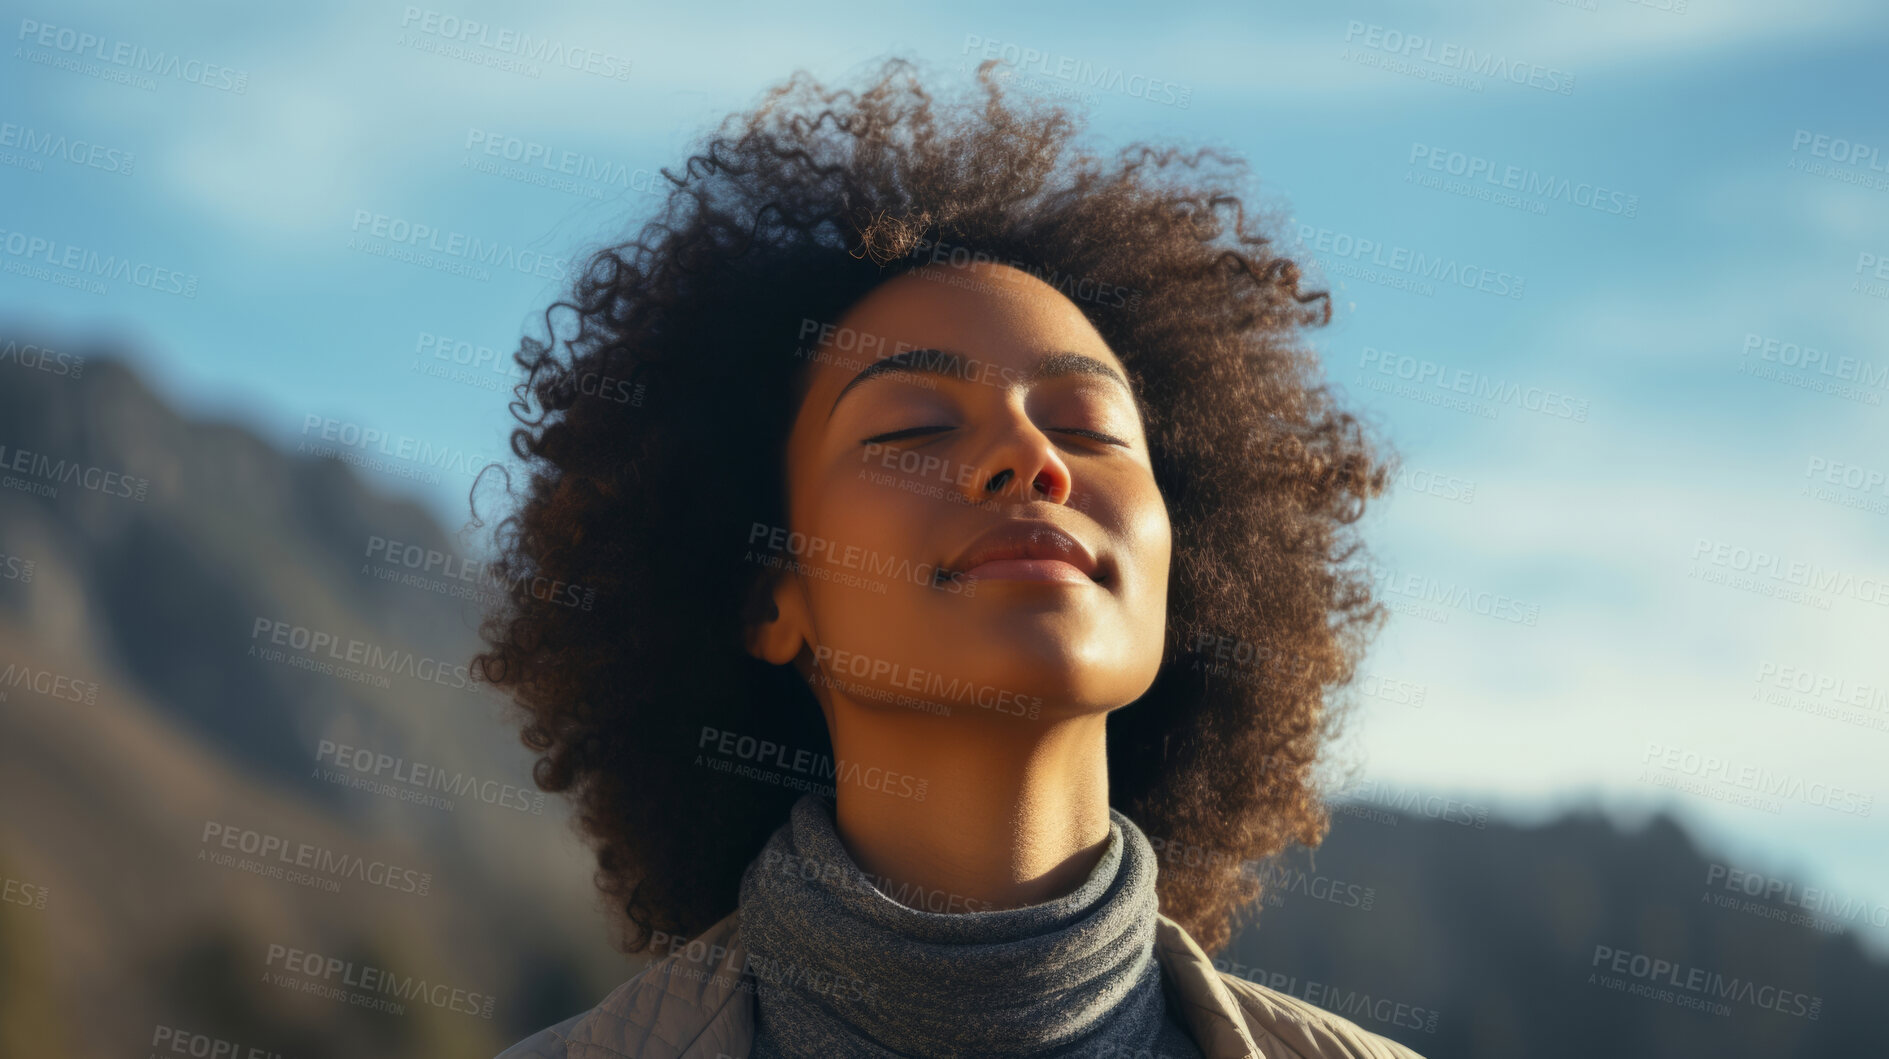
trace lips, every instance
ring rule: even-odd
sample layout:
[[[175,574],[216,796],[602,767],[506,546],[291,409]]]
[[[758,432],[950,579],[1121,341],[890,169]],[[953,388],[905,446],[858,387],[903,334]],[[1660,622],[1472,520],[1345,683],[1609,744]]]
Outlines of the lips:
[[[1067,563],[1092,581],[1097,580],[1100,565],[1094,554],[1075,537],[1051,524],[1040,520],[1013,520],[995,527],[974,540],[956,559],[943,565],[950,576],[960,576],[983,564],[1021,560],[1036,560],[1048,563]],[[1005,567],[1013,571],[1024,567]]]

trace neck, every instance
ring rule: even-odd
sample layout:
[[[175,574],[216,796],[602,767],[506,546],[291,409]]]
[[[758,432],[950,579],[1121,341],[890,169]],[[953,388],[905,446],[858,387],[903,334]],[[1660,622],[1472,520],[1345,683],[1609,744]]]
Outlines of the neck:
[[[1052,900],[1078,888],[1106,850],[1110,825],[1104,713],[1033,720],[1004,715],[942,717],[893,707],[862,707],[836,696],[827,713],[836,758],[844,771],[835,781],[836,829],[849,854],[891,894],[910,887],[957,897],[953,910],[1020,907]],[[874,768],[909,780],[884,778]],[[923,783],[922,800],[909,794]]]
[[[751,978],[756,1002],[754,1059],[890,1059],[913,1055],[1058,1056],[1145,1055],[1198,1056],[1176,1014],[1169,1016],[1155,942],[1159,914],[1155,851],[1130,818],[1110,810],[1110,833],[1092,871],[1066,894],[1024,907],[994,910],[937,907],[939,892],[922,895],[923,909],[893,894],[852,856],[838,830],[837,800],[811,790],[798,798],[786,820],[743,873],[738,904],[745,980]]]

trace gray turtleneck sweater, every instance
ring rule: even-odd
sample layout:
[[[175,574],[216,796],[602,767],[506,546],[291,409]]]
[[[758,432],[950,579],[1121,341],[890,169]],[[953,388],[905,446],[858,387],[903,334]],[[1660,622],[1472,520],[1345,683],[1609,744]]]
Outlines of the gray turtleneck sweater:
[[[1058,1059],[1199,1059],[1203,1055],[1166,1003],[1154,945],[1157,859],[1149,841],[1131,820],[1112,808],[1108,847],[1088,878],[1072,894],[1016,909],[965,911],[966,903],[942,894],[904,894],[908,901],[941,911],[924,911],[893,900],[854,862],[838,836],[832,799],[812,792],[804,794],[742,877],[738,923],[757,987],[754,1059],[883,1059],[887,1057],[1036,1056]]]

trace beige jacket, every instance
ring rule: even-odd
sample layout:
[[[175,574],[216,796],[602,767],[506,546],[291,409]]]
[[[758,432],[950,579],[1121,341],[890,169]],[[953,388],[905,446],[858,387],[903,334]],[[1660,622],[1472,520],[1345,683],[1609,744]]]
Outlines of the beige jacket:
[[[503,1052],[497,1059],[747,1059],[754,1035],[753,980],[743,974],[747,956],[738,936],[736,911],[707,930],[681,950],[654,963],[616,989],[593,1008],[544,1029]],[[1301,1000],[1215,969],[1210,959],[1178,923],[1159,914],[1155,945],[1168,1002],[1179,1007],[1181,1020],[1208,1059],[1423,1059],[1415,1052]]]

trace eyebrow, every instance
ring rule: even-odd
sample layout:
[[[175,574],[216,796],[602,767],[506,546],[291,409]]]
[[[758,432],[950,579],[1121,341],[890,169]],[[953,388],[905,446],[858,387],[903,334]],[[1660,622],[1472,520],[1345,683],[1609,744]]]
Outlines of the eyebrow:
[[[881,359],[868,366],[852,378],[837,395],[828,415],[830,420],[841,399],[856,386],[873,378],[894,375],[938,376],[959,381],[975,381],[965,375],[965,357],[955,352],[935,349],[906,350]],[[1053,352],[1040,357],[1029,372],[1026,381],[1077,375],[1096,375],[1113,381],[1133,398],[1133,390],[1126,378],[1110,365],[1096,358],[1072,352]]]

